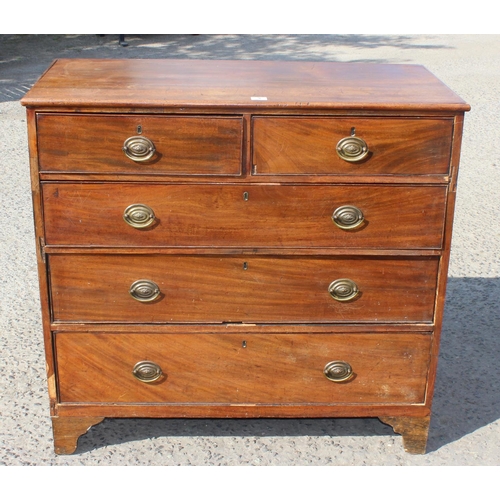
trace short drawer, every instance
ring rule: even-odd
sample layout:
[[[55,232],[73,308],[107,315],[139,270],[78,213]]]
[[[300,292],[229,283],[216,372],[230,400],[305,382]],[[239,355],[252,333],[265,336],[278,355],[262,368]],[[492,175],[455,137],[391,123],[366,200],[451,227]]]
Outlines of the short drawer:
[[[241,117],[221,117],[132,115],[50,114],[38,113],[37,120],[39,168],[44,172],[67,172],[131,174],[141,173],[171,175],[211,175],[234,176],[240,175],[242,162],[242,138],[243,122]]]
[[[371,257],[288,257],[218,256],[51,254],[49,260],[53,316],[54,321],[90,322],[179,323],[269,322],[273,323],[322,322],[431,322],[433,318],[438,262],[438,257],[393,258]]]
[[[349,118],[291,117],[257,117],[253,119],[253,155],[254,175],[299,175],[316,174],[327,175],[331,174],[362,175],[412,175],[447,174],[449,169],[453,126],[453,119],[391,118],[362,118],[353,116]],[[339,152],[350,159],[346,160],[339,156]],[[362,151],[365,146],[358,139],[363,140],[366,145],[366,151]]]
[[[61,403],[217,403],[334,404],[338,403],[361,404],[371,403],[415,404],[424,403],[432,335],[409,333],[375,334],[248,334],[244,333],[210,334],[56,333],[55,338],[59,397]],[[330,377],[347,380],[340,382],[327,379],[324,368]]]
[[[46,244],[63,245],[137,247],[242,247],[319,248],[324,247],[398,249],[440,248],[442,243],[446,193],[446,187],[376,186],[324,186],[195,185],[65,184],[52,183],[43,185]]]

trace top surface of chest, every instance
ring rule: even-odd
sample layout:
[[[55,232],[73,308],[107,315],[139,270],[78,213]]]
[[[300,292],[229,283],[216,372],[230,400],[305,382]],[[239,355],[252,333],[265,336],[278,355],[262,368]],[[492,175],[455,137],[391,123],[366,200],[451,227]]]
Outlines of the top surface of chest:
[[[92,107],[199,108],[208,106],[235,108],[297,110],[334,109],[359,111],[370,110],[389,110],[462,112],[470,108],[465,102],[422,66],[358,63],[227,60],[133,60],[60,59],[54,63],[22,100],[24,106],[63,107]]]

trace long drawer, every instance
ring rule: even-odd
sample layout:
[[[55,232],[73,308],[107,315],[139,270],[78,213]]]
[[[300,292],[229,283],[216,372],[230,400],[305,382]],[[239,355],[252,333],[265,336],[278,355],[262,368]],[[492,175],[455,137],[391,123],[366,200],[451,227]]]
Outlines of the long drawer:
[[[359,403],[389,403],[416,404],[424,402],[431,343],[430,334],[403,333],[388,334],[218,334],[129,334],[56,333],[55,338],[58,373],[59,398],[62,403],[78,402],[119,403],[253,403],[307,403],[312,404]],[[329,375],[340,380],[348,376],[351,368],[351,378],[343,382],[330,381],[324,374],[325,366]],[[157,376],[157,380],[151,383],[144,382]],[[137,379],[133,374],[134,367],[142,362],[136,369]]]
[[[437,272],[439,259],[435,257],[395,258],[355,257],[287,257],[217,256],[51,254],[49,259],[53,321],[154,323],[200,322],[213,323],[236,322],[268,322],[285,323],[308,322],[430,322],[433,318]]]
[[[242,166],[243,121],[241,117],[187,116],[121,115],[52,114],[38,113],[37,122],[40,171],[137,174],[142,173],[172,175],[240,175]]]
[[[305,175],[309,174],[380,175],[396,174],[401,175],[414,175],[444,174],[448,173],[450,161],[453,125],[453,120],[436,118],[432,119],[413,118],[363,118],[354,116],[349,118],[289,117],[253,117],[253,155],[254,175]]]
[[[442,241],[446,187],[376,186],[339,186],[213,185],[73,184],[51,183],[43,185],[46,243],[63,245],[188,247],[193,246],[250,247],[325,247],[397,249],[440,248]]]

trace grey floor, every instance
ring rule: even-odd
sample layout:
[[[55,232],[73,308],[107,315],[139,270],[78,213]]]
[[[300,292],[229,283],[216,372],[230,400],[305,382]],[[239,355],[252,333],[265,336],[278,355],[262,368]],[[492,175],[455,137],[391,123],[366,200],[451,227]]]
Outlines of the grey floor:
[[[0,396],[0,465],[500,465],[500,350],[500,176],[500,36],[418,35],[395,36],[299,35],[260,36],[254,35],[128,35],[129,47],[118,46],[118,35],[0,35]],[[385,62],[423,64],[473,106],[466,116],[449,282],[440,359],[427,455],[414,456],[403,453],[401,438],[376,419],[258,420],[156,420],[126,419],[106,420],[80,439],[76,455],[54,456],[46,389],[30,194],[25,114],[18,100],[55,57],[141,58],[264,59]]]

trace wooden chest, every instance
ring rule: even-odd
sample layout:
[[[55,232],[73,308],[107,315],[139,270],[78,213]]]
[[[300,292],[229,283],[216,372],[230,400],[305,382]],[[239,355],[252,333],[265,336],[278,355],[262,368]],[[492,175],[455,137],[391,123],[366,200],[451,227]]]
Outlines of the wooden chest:
[[[378,417],[402,434],[407,452],[425,452],[435,378],[446,284],[463,119],[469,106],[421,66],[306,62],[175,60],[81,60],[57,60],[21,102],[27,107],[32,184],[48,381],[56,453],[73,453],[79,436],[106,417]]]

